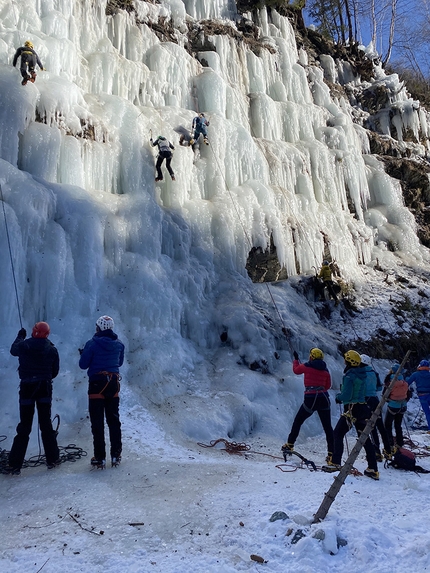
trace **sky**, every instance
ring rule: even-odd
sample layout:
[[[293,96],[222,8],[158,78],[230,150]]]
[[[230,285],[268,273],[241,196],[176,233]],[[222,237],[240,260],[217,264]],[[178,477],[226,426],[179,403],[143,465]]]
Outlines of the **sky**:
[[[248,557],[255,552],[268,561],[264,570],[285,571],[285,555],[295,571],[343,570],[358,561],[365,569],[377,560],[388,571],[395,571],[400,553],[408,567],[428,567],[428,541],[422,533],[422,515],[428,513],[424,476],[381,469],[381,482],[351,476],[324,524],[325,540],[313,538],[309,520],[334,476],[302,469],[287,474],[278,469],[280,449],[303,397],[302,381],[290,371],[293,348],[304,360],[313,345],[323,349],[336,392],[342,379],[343,362],[339,347],[360,335],[369,339],[381,325],[390,333],[412,328],[406,316],[401,326],[391,309],[394,300],[427,308],[429,252],[417,240],[414,218],[403,204],[399,183],[387,176],[378,158],[371,155],[364,121],[344,98],[333,99],[323,77],[365,90],[348,66],[323,57],[321,67],[309,65],[306,53],[298,49],[289,22],[273,12],[271,21],[263,10],[258,25],[276,53],[263,49],[258,56],[223,34],[212,39],[215,50],[191,56],[184,48],[187,17],[200,19],[232,16],[229,1],[137,3],[138,26],[132,13],[105,17],[106,0],[96,0],[89,6],[64,0],[0,1],[0,183],[4,200],[0,227],[3,303],[0,348],[4,383],[0,387],[3,448],[9,451],[18,419],[18,365],[8,350],[22,324],[29,332],[35,321],[46,320],[60,355],[60,373],[54,384],[53,414],[61,416],[59,444],[79,444],[88,456],[48,472],[45,467],[25,468],[20,477],[1,476],[3,511],[0,563],[9,571],[128,571],[258,571],[264,567]],[[121,412],[125,443],[121,467],[90,471],[91,440],[87,410],[87,374],[78,368],[79,349],[93,334],[98,316],[110,314],[127,353],[122,373]],[[422,156],[426,154],[427,117],[412,104],[396,78],[377,67],[375,85],[383,85],[395,102],[395,123],[401,145]],[[318,303],[306,286],[327,253],[335,260],[360,312],[353,316],[329,302]],[[245,270],[252,246],[266,248],[272,238],[289,279],[271,284],[253,284]],[[176,179],[155,183],[155,152],[149,142],[150,132],[167,136],[176,146],[172,163]],[[22,86],[20,72],[11,65],[16,48],[30,38],[46,70],[37,72],[36,82]],[[209,145],[194,150],[179,145],[178,129],[189,129],[198,110],[209,117]],[[325,455],[319,422],[311,418],[301,434],[300,451],[322,465]],[[238,457],[198,445],[217,439],[249,443],[256,454]],[[159,17],[172,17],[178,42],[161,42],[153,30]],[[377,118],[383,138],[391,134],[390,110]],[[305,527],[307,536],[292,548],[287,531]],[[412,438],[424,453],[429,437],[417,431]],[[38,436],[34,428],[27,456],[38,455]],[[402,142],[402,131],[408,127],[422,143]],[[287,523],[268,521],[276,510],[289,515]],[[420,410],[416,403],[407,422],[416,424]],[[337,552],[337,536],[349,542]],[[391,361],[377,364],[386,373]],[[375,499],[384,501],[375,512]]]

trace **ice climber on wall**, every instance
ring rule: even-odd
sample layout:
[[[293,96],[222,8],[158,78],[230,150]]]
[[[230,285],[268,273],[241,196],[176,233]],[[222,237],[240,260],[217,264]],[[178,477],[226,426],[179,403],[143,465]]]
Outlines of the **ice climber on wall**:
[[[13,65],[15,68],[18,58],[21,57],[20,70],[23,78],[22,85],[26,85],[28,81],[34,82],[36,78],[36,74],[35,69],[36,64],[43,70],[43,66],[37,54],[31,41],[26,41],[23,47],[19,47],[16,52],[13,59]]]
[[[58,351],[48,337],[50,333],[50,326],[45,322],[39,322],[34,325],[31,338],[26,339],[26,330],[21,328],[9,352],[20,360],[18,371],[20,379],[19,404],[20,420],[10,453],[6,473],[18,475],[22,467],[30,436],[35,408],[37,407],[39,425],[48,469],[52,469],[60,462],[57,441],[57,432],[53,429],[51,419],[52,389],[52,381],[59,373],[59,358]]]
[[[163,180],[163,176],[161,170],[161,166],[164,160],[166,160],[166,167],[170,175],[172,180],[175,181],[175,176],[173,171],[171,167],[171,162],[173,155],[171,151],[175,149],[172,143],[165,138],[164,136],[160,135],[154,142],[151,135],[150,142],[153,147],[158,146],[158,151],[159,151],[156,164],[156,168],[157,172],[155,181],[157,182]]]
[[[205,118],[204,113],[200,113],[193,119],[192,126],[192,131],[193,135],[190,141],[190,146],[197,142],[200,136],[203,135],[204,143],[207,145],[209,145],[207,134],[207,128],[210,124],[208,120]]]
[[[309,355],[309,360],[305,364],[300,363],[298,354],[294,350],[293,372],[296,374],[304,374],[304,401],[296,415],[287,441],[282,448],[284,455],[290,453],[294,450],[294,444],[298,436],[303,422],[315,412],[317,412],[324,430],[326,436],[327,448],[328,452],[327,457],[327,461],[331,460],[333,449],[333,431],[331,423],[330,398],[328,392],[331,386],[331,376],[323,359],[324,357],[323,352],[318,348],[311,348]]]
[[[124,362],[124,345],[113,331],[115,321],[109,316],[101,316],[96,322],[96,332],[80,351],[81,355],[79,362],[80,368],[87,369],[89,380],[88,394],[89,398],[89,412],[93,437],[94,455],[90,462],[92,466],[102,469],[106,466],[106,447],[104,433],[104,422],[105,418],[109,429],[111,462],[113,466],[118,466],[121,460],[122,446],[121,426],[119,414],[119,401],[120,381],[119,368]]]
[[[324,259],[322,266],[317,277],[322,279],[329,293],[335,301],[335,305],[337,306],[339,301],[335,292],[334,288],[334,284],[332,278],[332,271],[328,261]]]

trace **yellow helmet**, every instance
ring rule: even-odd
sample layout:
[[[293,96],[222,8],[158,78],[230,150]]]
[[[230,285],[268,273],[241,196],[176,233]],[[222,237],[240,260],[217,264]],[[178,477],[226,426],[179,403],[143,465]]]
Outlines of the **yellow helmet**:
[[[359,366],[361,363],[361,357],[359,353],[353,350],[349,350],[344,354],[344,358],[346,362],[347,362],[352,366]]]
[[[32,42],[30,41],[26,41],[24,44],[24,46],[29,48],[33,49],[33,47],[34,47]]]
[[[309,353],[311,358],[314,359],[323,359],[324,357],[324,355],[322,351],[318,348],[312,348]]]

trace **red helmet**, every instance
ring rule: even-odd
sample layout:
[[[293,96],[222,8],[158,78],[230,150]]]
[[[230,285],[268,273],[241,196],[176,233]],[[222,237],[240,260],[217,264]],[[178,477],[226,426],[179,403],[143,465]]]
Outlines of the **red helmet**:
[[[39,338],[46,338],[49,336],[50,332],[50,328],[48,323],[44,322],[37,322],[34,326],[32,330],[32,337]]]

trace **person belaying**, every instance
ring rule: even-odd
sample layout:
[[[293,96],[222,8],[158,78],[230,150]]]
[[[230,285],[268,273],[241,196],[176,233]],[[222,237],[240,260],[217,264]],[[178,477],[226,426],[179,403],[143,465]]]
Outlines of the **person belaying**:
[[[403,372],[398,372],[400,365],[396,363],[391,368],[384,381],[384,393],[386,392],[395,374],[398,373],[397,378],[390,393],[387,397],[387,408],[384,423],[390,444],[391,448],[391,453],[395,453],[394,441],[392,432],[393,422],[396,439],[396,447],[402,447],[404,444],[404,440],[402,428],[403,417],[407,410],[408,393],[409,387],[403,376]]]
[[[416,371],[406,380],[410,387],[413,382],[415,384],[420,403],[426,417],[428,428],[430,431],[430,362],[427,360],[421,360]]]
[[[119,401],[120,381],[119,368],[124,362],[124,345],[113,331],[115,321],[109,316],[101,316],[96,322],[96,332],[80,351],[81,355],[79,362],[80,368],[87,369],[89,380],[88,392],[89,400],[89,412],[93,437],[94,455],[91,460],[91,466],[103,469],[106,464],[106,447],[104,433],[104,422],[105,418],[109,429],[111,461],[113,466],[120,465],[122,450],[122,438],[119,411]]]
[[[52,389],[52,381],[59,373],[59,355],[55,346],[48,338],[50,331],[49,323],[39,322],[33,326],[31,338],[26,339],[26,330],[21,328],[10,350],[11,355],[18,357],[19,363],[18,372],[20,380],[19,401],[19,407],[20,421],[16,429],[17,433],[10,452],[6,472],[16,475],[20,473],[29,441],[35,409],[37,406],[38,421],[48,469],[52,469],[60,463],[57,441],[57,432],[53,429],[51,419]]]
[[[361,366],[365,367],[366,377],[366,385],[365,400],[371,412],[373,413],[377,407],[380,400],[378,394],[378,392],[382,390],[382,385],[378,374],[371,365],[371,360],[369,356],[362,354],[361,357]],[[375,448],[377,461],[383,462],[384,457],[388,460],[391,456],[391,443],[380,413],[371,434]],[[383,452],[380,451],[380,446],[379,433],[381,436],[384,447]]]
[[[151,135],[150,142],[153,147],[158,146],[158,155],[156,164],[156,168],[157,172],[155,180],[157,182],[163,180],[163,176],[161,170],[161,166],[164,160],[166,160],[166,167],[170,175],[172,180],[175,181],[175,176],[173,171],[171,167],[171,162],[173,155],[171,151],[175,149],[172,143],[165,138],[164,136],[160,135],[154,142]]]
[[[306,363],[302,364],[296,351],[294,351],[293,372],[298,375],[304,374],[304,401],[296,415],[287,441],[282,447],[282,452],[285,454],[291,453],[294,449],[294,445],[303,423],[307,419],[315,412],[317,412],[325,433],[327,445],[327,461],[331,460],[333,449],[333,431],[331,423],[330,398],[328,392],[331,386],[331,376],[323,359],[325,354],[318,348],[312,348],[309,354],[309,358]]]
[[[192,126],[192,131],[193,135],[190,141],[190,146],[197,142],[200,136],[203,135],[204,143],[207,145],[209,145],[207,134],[207,128],[210,124],[208,120],[205,117],[204,113],[200,113],[193,119]]]
[[[321,268],[317,277],[322,279],[329,293],[335,302],[335,306],[339,304],[338,298],[334,289],[334,283],[332,279],[332,271],[328,261],[324,260]]]
[[[359,436],[364,429],[367,421],[370,417],[371,413],[369,408],[365,401],[366,385],[366,372],[365,367],[361,365],[361,357],[359,353],[353,350],[349,350],[344,354],[345,366],[341,391],[336,397],[336,403],[344,404],[344,411],[336,425],[334,432],[334,448],[332,460],[322,467],[323,471],[331,472],[340,471],[341,467],[343,451],[343,439],[350,429],[354,426]],[[364,445],[368,466],[363,475],[379,481],[379,475],[374,445],[368,437]]]
[[[35,83],[36,77],[35,66],[38,65],[41,70],[44,70],[43,66],[37,53],[35,52],[34,47],[31,41],[27,40],[22,47],[17,49],[13,59],[13,66],[15,67],[19,57],[21,57],[20,68],[21,74],[23,78],[22,85],[26,85],[28,81]]]

